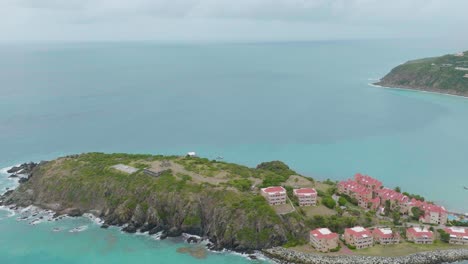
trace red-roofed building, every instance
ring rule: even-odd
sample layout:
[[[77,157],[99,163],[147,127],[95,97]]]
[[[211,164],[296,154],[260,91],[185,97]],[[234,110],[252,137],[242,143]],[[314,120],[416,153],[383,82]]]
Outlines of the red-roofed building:
[[[448,218],[448,214],[444,207],[432,204],[426,203],[419,207],[425,212],[424,216],[420,217],[419,221],[423,223],[435,224],[444,225],[447,223]]]
[[[382,186],[382,182],[367,175],[363,175],[359,173],[357,173],[354,178],[355,178],[355,181],[361,185],[362,185],[372,190],[377,190],[381,188]]]
[[[315,206],[317,201],[317,193],[315,189],[311,188],[302,188],[298,189],[294,189],[293,191],[294,195],[298,198],[299,204],[301,206]]]
[[[468,228],[456,227],[449,227],[444,229],[450,236],[449,243],[451,244],[464,245],[468,245]]]
[[[372,191],[366,187],[352,180],[345,180],[347,181],[342,181],[338,183],[337,187],[338,191],[338,193],[345,194],[357,200],[360,207],[367,208],[369,207],[369,203],[372,199]]]
[[[313,247],[317,250],[323,252],[328,252],[333,249],[337,248],[339,243],[338,238],[338,234],[336,233],[331,232],[328,228],[317,228],[319,229],[312,230],[310,233],[310,242]]]
[[[350,228],[346,228],[345,230],[344,237],[346,244],[351,245],[356,247],[356,249],[361,249],[371,247],[373,246],[373,237],[370,230],[364,228],[359,226],[355,226],[357,227]]]
[[[271,187],[263,188],[261,190],[261,194],[265,197],[269,204],[272,205],[285,204],[287,196],[286,191],[283,187],[279,186],[275,186]]]
[[[372,233],[373,233],[374,240],[375,242],[383,245],[392,244],[398,244],[400,241],[400,237],[399,233],[395,232],[394,232],[389,228],[375,228]]]
[[[385,205],[386,201],[390,201],[391,208],[393,209],[397,206],[404,206],[409,201],[409,197],[400,193],[395,191],[395,190],[387,188],[382,188],[376,192],[377,194],[381,199],[381,203]]]
[[[408,240],[413,242],[417,244],[432,244],[434,241],[434,237],[433,232],[429,230],[425,227],[424,228],[416,227],[412,227],[407,229],[406,234]]]

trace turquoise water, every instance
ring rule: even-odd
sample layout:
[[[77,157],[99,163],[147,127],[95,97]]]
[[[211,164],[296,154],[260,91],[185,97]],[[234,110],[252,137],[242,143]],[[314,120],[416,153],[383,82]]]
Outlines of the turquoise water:
[[[468,137],[468,99],[434,94],[377,88],[367,84],[383,75],[394,66],[409,59],[447,53],[465,49],[467,43],[445,43],[414,41],[339,41],[306,43],[215,45],[157,45],[148,43],[134,44],[88,44],[0,46],[0,168],[31,160],[51,159],[66,154],[91,151],[178,154],[194,151],[208,158],[223,156],[226,160],[253,166],[262,161],[277,159],[283,160],[299,172],[321,179],[345,179],[357,172],[367,173],[381,179],[389,186],[401,186],[403,190],[421,194],[453,210],[468,211],[468,192],[461,187],[468,184]],[[80,233],[51,233],[49,223],[31,226],[12,217],[0,221],[0,257],[1,263],[29,263],[35,258],[65,263],[86,263],[91,255],[95,264],[117,259],[117,263],[154,259],[160,263],[200,261],[174,252],[180,243],[154,240],[140,236],[123,235],[118,232],[90,228]],[[241,257],[230,255],[211,255],[205,261],[233,263],[248,261]],[[112,235],[118,238],[115,246],[106,251],[106,237]],[[50,246],[42,241],[55,240]]]

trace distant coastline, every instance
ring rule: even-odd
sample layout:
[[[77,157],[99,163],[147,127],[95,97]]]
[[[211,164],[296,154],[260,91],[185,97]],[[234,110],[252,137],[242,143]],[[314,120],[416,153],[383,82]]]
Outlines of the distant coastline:
[[[397,66],[377,82],[373,84],[391,88],[400,88],[414,90],[423,91],[467,97],[468,95],[468,51],[458,53],[444,55],[437,57],[427,58],[412,60]]]

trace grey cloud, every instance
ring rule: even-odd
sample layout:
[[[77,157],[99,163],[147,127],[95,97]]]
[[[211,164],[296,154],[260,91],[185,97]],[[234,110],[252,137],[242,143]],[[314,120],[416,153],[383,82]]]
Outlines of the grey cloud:
[[[468,8],[468,1],[461,0],[274,0],[48,0],[0,0],[0,40],[93,40],[101,38],[114,39],[190,40],[196,39],[215,40],[250,40],[256,38],[294,40],[298,38],[313,39],[347,38],[351,35],[357,38],[421,36],[444,34],[455,25],[468,24],[468,17],[465,13]]]

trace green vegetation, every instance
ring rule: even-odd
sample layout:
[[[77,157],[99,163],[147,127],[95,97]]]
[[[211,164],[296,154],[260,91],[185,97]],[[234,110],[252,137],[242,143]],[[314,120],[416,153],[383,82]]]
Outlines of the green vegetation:
[[[336,215],[328,216],[317,215],[305,221],[305,222],[310,229],[320,228],[323,227],[327,227],[334,232],[343,233],[345,228],[349,228],[359,224],[364,226],[364,222],[355,217],[351,217],[339,216]]]
[[[329,196],[325,196],[327,197],[322,198],[322,204],[331,209],[334,209],[336,207],[336,203],[334,199],[333,201],[333,198]]]
[[[236,179],[228,181],[228,184],[236,188],[240,191],[246,191],[250,190],[250,189],[252,185],[252,181],[248,179]]]
[[[422,210],[418,207],[412,207],[411,210],[412,215],[412,219],[418,221],[420,217],[424,215],[424,211]]]
[[[440,239],[442,242],[449,243],[450,238],[450,234],[446,232],[442,229],[439,229],[437,230],[440,236]]]
[[[468,52],[465,52],[464,56],[447,55],[439,57],[410,61],[396,67],[379,82],[378,85],[393,87],[397,87],[418,89],[455,94],[464,95],[468,95],[468,78],[464,77],[468,72],[468,71],[456,68],[468,68]]]
[[[348,203],[347,199],[341,196],[342,197],[339,197],[338,203],[340,206],[344,206]]]

